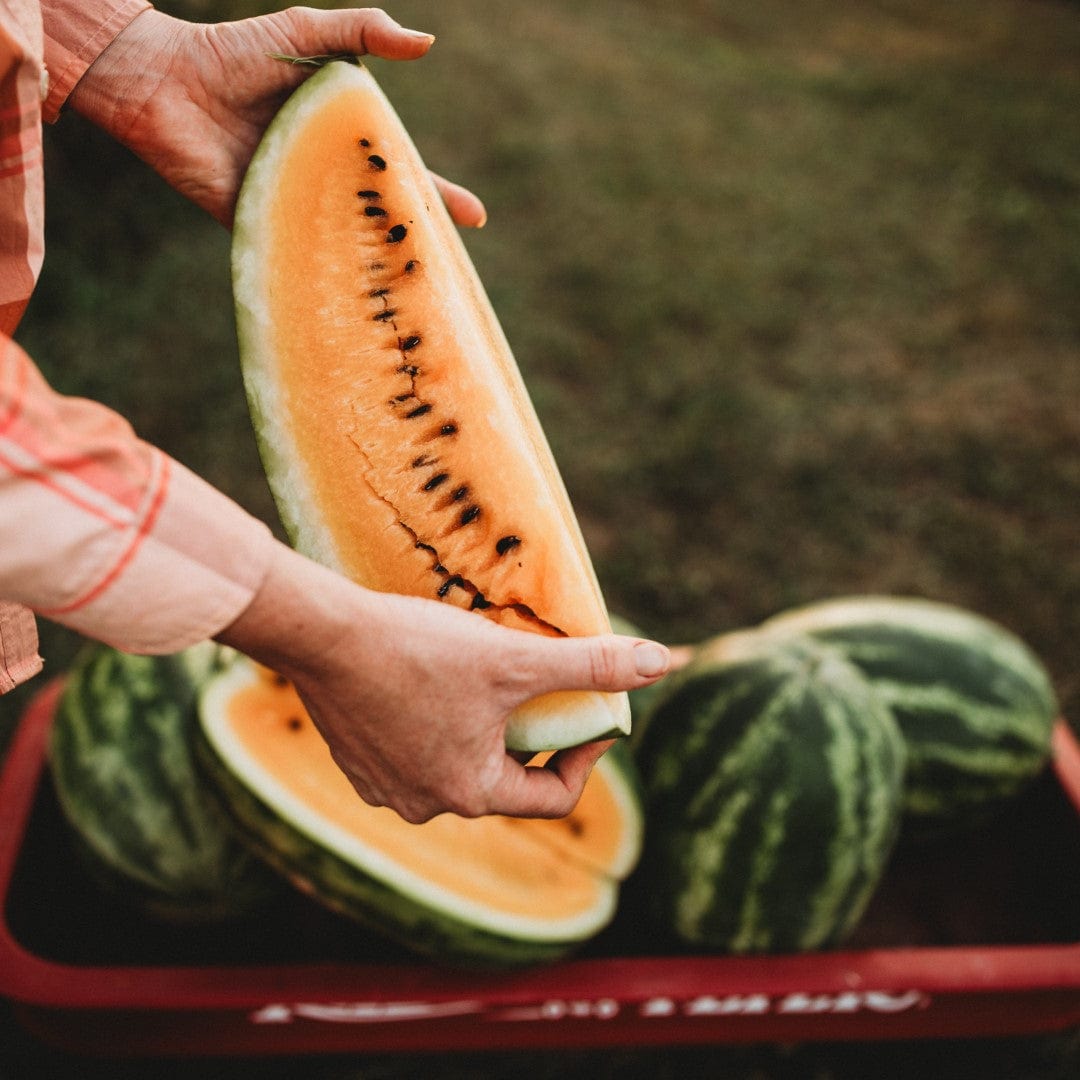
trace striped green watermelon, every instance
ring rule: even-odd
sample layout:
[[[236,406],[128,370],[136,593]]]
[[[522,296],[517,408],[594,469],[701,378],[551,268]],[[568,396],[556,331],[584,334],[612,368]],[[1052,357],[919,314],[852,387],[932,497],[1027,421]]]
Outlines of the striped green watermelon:
[[[95,643],[84,647],[67,678],[50,734],[49,765],[57,797],[79,853],[93,876],[118,898],[129,901],[145,913],[171,921],[209,922],[244,914],[281,889],[278,881],[235,837],[223,812],[197,772],[192,746],[197,689],[218,669],[221,649],[209,643],[169,656],[132,656]]]
[[[597,764],[574,811],[564,820],[531,820],[489,816],[470,820],[446,813],[420,825],[410,825],[390,809],[365,805],[339,770],[294,689],[285,679],[241,656],[202,691],[197,746],[201,765],[252,849],[315,901],[441,963],[497,968],[543,961],[564,955],[598,933],[614,916],[621,882],[638,862],[642,833],[640,791],[634,767],[624,744],[617,744]]]
[[[858,670],[837,651],[807,640],[763,642],[750,633],[729,635],[698,652],[657,705],[635,749],[645,789],[647,832],[641,873],[656,916],[689,945],[738,953],[811,950],[839,943],[855,927],[880,879],[898,833],[904,750],[895,721]]]
[[[954,606],[916,598],[861,596],[816,603],[778,615],[761,626],[760,632],[777,638],[806,634],[840,651],[868,677],[895,717],[907,743],[906,835],[938,835],[977,825],[1019,793],[1047,764],[1058,705],[1050,677],[1041,662],[1025,643],[999,624]]]

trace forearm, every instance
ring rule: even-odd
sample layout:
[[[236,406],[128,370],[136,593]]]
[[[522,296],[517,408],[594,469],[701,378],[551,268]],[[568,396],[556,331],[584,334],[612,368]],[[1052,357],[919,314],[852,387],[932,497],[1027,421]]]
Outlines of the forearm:
[[[248,605],[216,636],[217,640],[246,654],[267,666],[291,676],[299,670],[313,670],[326,663],[326,658],[340,645],[344,634],[357,631],[363,623],[362,601],[365,593],[352,583],[304,557],[285,545],[275,542],[267,558],[267,571]]]
[[[0,356],[0,598],[22,604],[59,623],[131,651],[173,652],[217,632],[249,604],[267,571],[273,542],[266,527],[181,465],[138,438],[124,419],[99,404],[58,394],[49,387],[24,352],[5,338]]]

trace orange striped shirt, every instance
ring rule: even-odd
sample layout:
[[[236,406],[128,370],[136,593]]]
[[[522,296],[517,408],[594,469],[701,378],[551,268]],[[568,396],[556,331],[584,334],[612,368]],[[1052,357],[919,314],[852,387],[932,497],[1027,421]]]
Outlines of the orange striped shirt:
[[[130,21],[150,5],[139,0],[0,0],[0,693],[11,688],[41,669],[33,612],[118,647],[137,652],[172,652],[216,634],[245,608],[266,573],[272,542],[268,528],[171,458],[136,437],[126,421],[102,405],[60,394],[50,388],[25,352],[11,339],[41,269],[43,250],[42,120],[53,121],[86,68]]]

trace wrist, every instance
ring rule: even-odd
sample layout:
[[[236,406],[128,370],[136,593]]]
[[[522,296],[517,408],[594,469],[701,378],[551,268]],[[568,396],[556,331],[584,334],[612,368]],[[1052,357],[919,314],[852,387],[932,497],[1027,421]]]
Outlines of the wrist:
[[[130,129],[163,80],[171,61],[172,44],[181,21],[149,7],[136,15],[91,62],[70,92],[67,103],[73,110],[121,141]]]
[[[362,613],[365,591],[344,577],[299,554],[284,544],[276,543],[266,576],[251,602],[235,621],[217,635],[216,639],[290,678],[301,672],[309,673],[329,667],[348,626],[355,626]]]

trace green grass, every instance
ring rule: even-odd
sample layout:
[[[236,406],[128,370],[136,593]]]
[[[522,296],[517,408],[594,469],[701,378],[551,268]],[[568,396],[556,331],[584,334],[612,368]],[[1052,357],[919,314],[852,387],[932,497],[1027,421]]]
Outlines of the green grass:
[[[999,619],[1027,639],[1051,665],[1067,712],[1080,715],[1080,675],[1072,643],[1080,633],[1080,199],[1080,128],[1071,120],[1080,78],[1080,18],[1075,5],[1031,2],[806,4],[683,4],[660,18],[645,4],[399,3],[394,15],[438,34],[436,49],[419,65],[373,64],[434,168],[471,185],[489,204],[491,224],[468,242],[514,347],[560,462],[611,606],[667,640],[694,640],[811,599],[857,591],[911,592],[956,602]],[[225,236],[138,167],[69,118],[50,134],[50,229],[47,268],[21,338],[60,387],[113,401],[146,433],[262,515],[273,518],[246,424],[233,344]],[[231,3],[221,15],[259,6]]]
[[[1080,124],[1080,6],[1061,0],[863,0],[859,3],[693,0],[663,7],[637,0],[515,5],[488,0],[405,1],[388,6],[400,21],[438,34],[432,54],[418,65],[372,63],[433,168],[472,186],[488,203],[490,224],[467,241],[516,352],[566,479],[611,607],[665,640],[692,641],[812,599],[858,592],[914,593],[957,603],[1002,621],[1031,644],[1050,667],[1067,716],[1080,719]],[[45,274],[19,337],[59,388],[114,403],[152,438],[269,520],[274,517],[250,436],[235,358],[228,279],[228,236],[71,116],[49,133],[49,234]],[[777,1057],[730,1056],[730,1076],[833,1076]],[[269,8],[270,4],[162,3],[164,9],[214,18]],[[61,670],[75,643],[43,626],[49,667]],[[1048,1065],[1026,1061],[1006,1076],[1051,1076]],[[0,729],[9,725],[24,696],[0,701]]]

